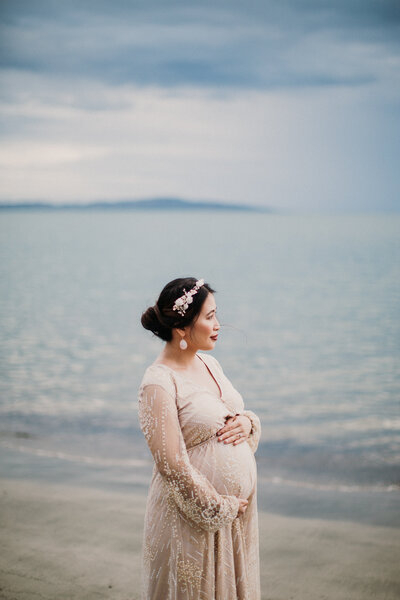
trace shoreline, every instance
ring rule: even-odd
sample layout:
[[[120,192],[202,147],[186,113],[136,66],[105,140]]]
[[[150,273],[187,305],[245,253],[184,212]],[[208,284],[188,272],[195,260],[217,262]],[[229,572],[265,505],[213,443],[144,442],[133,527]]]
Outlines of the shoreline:
[[[37,595],[46,600],[62,599],[69,600],[140,600],[140,571],[143,523],[146,494],[114,492],[68,485],[6,479],[0,480],[1,527],[0,600],[27,600]],[[400,591],[400,576],[398,569],[400,558],[400,530],[346,521],[333,521],[276,515],[259,509],[260,552],[262,600],[366,600],[380,598],[390,600],[398,598]]]
[[[260,462],[260,457],[256,456],[258,472],[258,508],[267,512],[289,517],[320,519],[330,521],[344,521],[400,529],[400,489],[398,484],[389,486],[372,484],[368,485],[349,484],[309,477],[307,474],[280,473],[273,469],[268,473]],[[2,457],[0,464],[0,479],[41,482],[45,485],[50,484],[66,485],[74,488],[85,487],[127,494],[146,494],[151,480],[153,464],[152,459],[145,460],[145,456],[134,447],[130,453],[135,459],[120,460],[112,456],[106,459],[98,458],[88,455],[80,456],[44,448],[34,448],[21,445],[16,449],[0,438],[0,446]]]

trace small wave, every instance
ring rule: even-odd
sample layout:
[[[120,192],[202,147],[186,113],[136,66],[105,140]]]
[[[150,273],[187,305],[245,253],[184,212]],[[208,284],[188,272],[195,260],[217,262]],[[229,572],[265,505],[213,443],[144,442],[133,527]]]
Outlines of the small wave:
[[[151,461],[143,459],[129,459],[97,457],[78,455],[47,449],[35,448],[2,440],[0,446],[16,451],[22,452],[41,457],[52,458],[74,462],[107,467],[115,466],[128,468],[135,467],[150,468],[153,464]],[[391,492],[400,491],[400,484],[354,485],[336,483],[326,484],[312,482],[293,480],[277,476],[267,477],[259,474],[258,479],[260,483],[264,483],[325,491],[333,491],[346,493],[357,492]]]
[[[42,457],[53,458],[75,462],[104,466],[137,467],[147,467],[151,465],[150,461],[135,459],[122,459],[95,457],[80,455],[76,455],[58,451],[36,448],[32,448],[27,446],[14,444],[6,441],[1,441],[0,445],[9,449],[18,451]]]
[[[299,481],[282,478],[278,476],[271,477],[259,476],[258,478],[260,482],[267,483],[271,483],[275,485],[284,485],[301,488],[305,488],[326,491],[335,491],[347,493],[352,492],[389,492],[400,491],[400,484],[392,484],[384,485],[386,484],[366,485],[352,485],[337,483],[325,484],[313,482]]]

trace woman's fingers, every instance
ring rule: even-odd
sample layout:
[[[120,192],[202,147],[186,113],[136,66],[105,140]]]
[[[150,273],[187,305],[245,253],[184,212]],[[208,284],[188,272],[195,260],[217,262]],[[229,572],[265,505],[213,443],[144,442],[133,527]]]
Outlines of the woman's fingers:
[[[240,427],[240,422],[236,421],[236,417],[229,417],[226,421],[224,426],[216,433],[223,439],[229,435],[232,431],[232,430],[237,428]]]
[[[239,443],[246,440],[247,436],[244,432],[243,427],[240,424],[228,429],[224,432],[218,436],[218,440],[227,443],[231,443],[236,441]]]
[[[240,432],[236,433],[234,433],[225,439],[223,441],[224,444],[232,443],[235,445],[241,443],[247,439],[246,435]]]
[[[247,416],[237,415],[233,417],[228,417],[224,426],[217,433],[218,439],[226,443],[233,443],[236,445],[243,442],[247,440],[251,426],[251,424]]]
[[[225,423],[217,433],[219,434],[217,435],[221,435],[227,431],[233,424],[234,426],[236,425],[235,421],[235,417],[227,417],[225,421]]]
[[[237,445],[241,443],[243,443],[247,441],[247,437],[246,435],[242,435],[242,436],[238,438],[233,441],[233,445]]]

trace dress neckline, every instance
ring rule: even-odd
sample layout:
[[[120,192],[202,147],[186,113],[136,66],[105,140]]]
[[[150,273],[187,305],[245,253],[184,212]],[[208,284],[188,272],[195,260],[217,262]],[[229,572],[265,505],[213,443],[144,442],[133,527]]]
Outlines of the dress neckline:
[[[189,382],[194,386],[199,389],[206,391],[216,397],[224,403],[222,389],[218,381],[212,372],[210,368],[206,362],[201,358],[199,354],[195,354],[203,363],[206,367],[210,375],[214,380],[220,392],[220,395],[218,395],[214,392],[207,388],[199,385],[191,380],[190,378],[186,377],[174,369],[162,363],[156,363],[150,366],[161,366],[166,368],[174,373],[180,377],[180,378]]]

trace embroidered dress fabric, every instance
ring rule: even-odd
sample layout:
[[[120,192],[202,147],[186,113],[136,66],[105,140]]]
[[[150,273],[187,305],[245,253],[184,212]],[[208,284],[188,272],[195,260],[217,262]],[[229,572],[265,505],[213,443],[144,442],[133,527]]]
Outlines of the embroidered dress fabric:
[[[260,600],[259,550],[257,504],[257,473],[254,453],[257,448],[261,432],[260,421],[254,412],[245,410],[242,397],[224,374],[219,362],[213,356],[198,353],[220,389],[220,396],[200,386],[163,364],[154,364],[146,369],[139,390],[139,419],[141,428],[154,459],[154,467],[147,500],[144,526],[142,564],[142,600]],[[252,423],[251,436],[244,442],[236,445],[219,442],[216,432],[224,426],[226,417],[236,414],[248,415]],[[249,499],[245,513],[238,516],[239,498]]]

